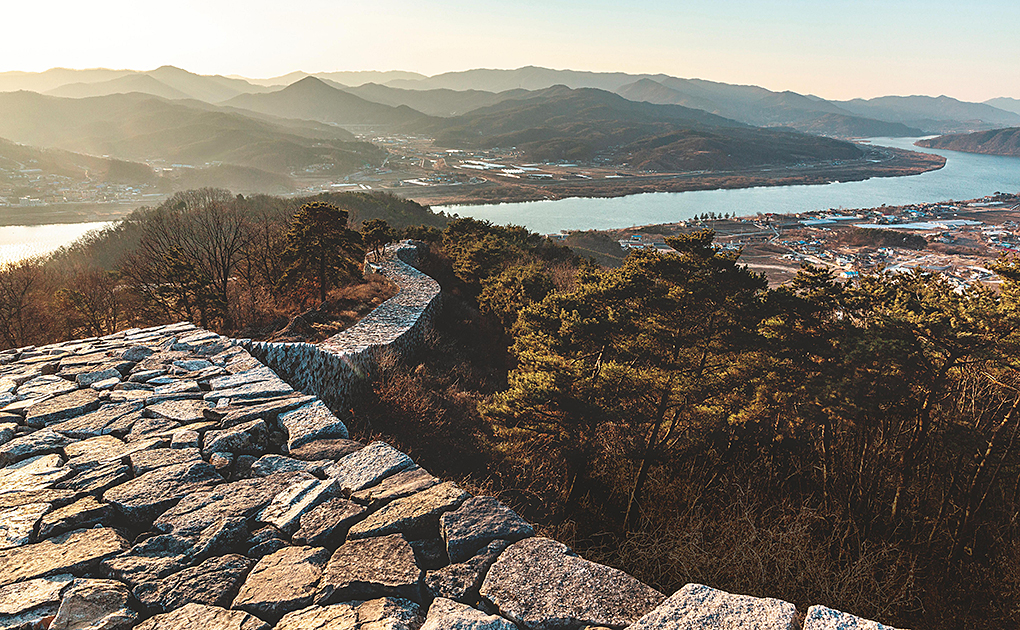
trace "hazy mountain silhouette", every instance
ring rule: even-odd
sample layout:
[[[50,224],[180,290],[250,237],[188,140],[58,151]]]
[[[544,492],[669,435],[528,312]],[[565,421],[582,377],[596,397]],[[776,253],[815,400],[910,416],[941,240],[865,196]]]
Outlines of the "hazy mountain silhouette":
[[[674,88],[647,78],[618,88],[616,92],[631,100],[665,104],[677,104],[694,107],[756,126],[782,126],[813,134],[838,137],[909,136],[923,135],[921,130],[904,125],[855,116],[824,100],[811,98],[791,92],[776,93],[759,88],[674,79],[668,81]]]
[[[25,72],[17,71],[0,73],[0,92],[5,92],[25,90],[38,92],[42,93],[70,83],[87,83],[107,81],[124,76],[139,73],[132,70],[91,69],[85,70],[55,68],[42,72]]]
[[[0,93],[0,136],[20,143],[135,161],[159,161],[197,166],[224,164],[257,169],[278,174],[287,174],[314,164],[332,162],[337,172],[348,172],[364,164],[381,162],[382,151],[369,143],[352,142],[352,136],[342,129],[296,122],[288,126],[227,111],[219,111],[206,104],[171,101],[134,93],[91,98],[69,99],[41,95],[29,92]]]
[[[1007,128],[963,134],[952,134],[918,141],[916,145],[924,147],[985,154],[1020,157],[1020,128]]]
[[[91,83],[75,83],[67,84],[46,92],[47,95],[72,98],[84,98],[134,92],[156,96],[170,100],[194,98],[192,96],[173,88],[146,74],[130,74],[110,80]]]
[[[759,129],[700,110],[677,105],[662,105],[632,101],[610,92],[591,88],[571,89],[564,86],[556,86],[521,99],[511,99],[452,118],[431,120],[414,129],[433,135],[440,145],[453,147],[502,148],[517,147],[533,160],[586,160],[601,156],[647,170],[692,170],[734,168],[763,164],[790,164],[806,161],[852,159],[861,156],[861,150],[852,144],[791,132]]]
[[[405,106],[396,107],[368,101],[350,93],[332,87],[316,77],[309,76],[283,89],[263,94],[246,94],[237,96],[223,103],[224,105],[287,118],[297,118],[339,124],[402,124],[422,119],[424,115]]]
[[[984,102],[985,104],[1007,111],[1020,114],[1020,99],[1001,97],[999,98],[994,98]]]
[[[462,114],[510,99],[528,98],[535,93],[525,90],[513,90],[497,93],[478,90],[459,91],[447,89],[417,90],[400,89],[374,83],[368,83],[357,87],[342,88],[343,90],[369,101],[397,107],[403,105],[431,116],[450,117]]]
[[[899,122],[931,132],[943,133],[987,129],[1015,125],[1020,125],[1020,114],[1005,111],[984,103],[970,103],[944,96],[935,97],[921,96],[887,96],[867,100],[857,99],[836,103],[841,107],[857,115],[870,117],[893,122]]]

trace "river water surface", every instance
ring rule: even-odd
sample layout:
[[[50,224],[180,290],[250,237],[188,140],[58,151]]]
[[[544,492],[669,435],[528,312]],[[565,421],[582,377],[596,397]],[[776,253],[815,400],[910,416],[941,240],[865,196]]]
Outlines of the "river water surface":
[[[0,227],[0,265],[37,255],[49,253],[78,239],[90,230],[99,229],[111,224],[110,222],[92,222],[90,223],[42,225],[30,226],[12,226]]]
[[[433,209],[488,220],[498,224],[515,223],[541,233],[553,233],[564,230],[606,229],[679,221],[705,213],[751,215],[758,213],[792,213],[843,208],[847,209],[977,198],[997,192],[1020,192],[1020,158],[984,155],[913,147],[914,138],[872,138],[873,144],[938,154],[947,158],[946,166],[942,169],[908,177],[874,178],[862,181],[820,185],[786,186],[670,193],[649,193],[613,198],[572,198],[559,200],[470,206],[446,206]]]

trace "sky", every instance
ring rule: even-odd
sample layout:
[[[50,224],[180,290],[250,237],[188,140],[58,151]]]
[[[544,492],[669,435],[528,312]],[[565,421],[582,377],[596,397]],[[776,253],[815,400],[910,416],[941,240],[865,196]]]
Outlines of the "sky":
[[[0,71],[40,71],[53,67],[147,70],[170,64],[193,72],[267,78],[295,71],[408,70],[429,75],[473,68],[513,68],[529,65],[580,70],[655,73],[788,90],[833,99],[918,94],[982,101],[997,96],[1020,97],[1020,3],[1015,0],[758,0],[671,1],[535,0],[184,0],[157,2],[130,0],[37,0],[3,4],[4,33],[0,40]]]

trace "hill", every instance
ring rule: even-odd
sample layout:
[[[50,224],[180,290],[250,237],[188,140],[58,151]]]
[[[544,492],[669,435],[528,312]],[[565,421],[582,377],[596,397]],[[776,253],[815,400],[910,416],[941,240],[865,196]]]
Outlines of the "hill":
[[[369,83],[356,87],[343,88],[344,91],[369,101],[394,107],[405,106],[430,116],[451,117],[459,115],[484,107],[490,106],[506,100],[526,98],[534,93],[526,90],[513,90],[497,93],[478,90],[467,90],[461,91],[446,89],[417,90],[401,89],[375,83]]]
[[[852,144],[790,132],[758,129],[699,110],[677,105],[660,105],[630,101],[616,94],[596,89],[571,89],[557,85],[527,98],[509,100],[450,119],[433,120],[419,129],[434,136],[438,144],[451,147],[502,148],[517,147],[530,159],[539,161],[588,160],[598,157],[644,170],[666,171],[687,170],[713,170],[767,164],[790,164],[806,161],[858,158],[862,151]]]
[[[651,79],[641,79],[615,91],[630,100],[664,104],[677,104],[701,109],[729,118],[757,126],[781,126],[812,134],[843,138],[886,136],[902,137],[922,135],[921,130],[898,123],[892,123],[855,116],[824,100],[815,99],[791,92],[777,93],[751,86],[734,86],[701,81],[678,79],[664,79],[662,83]]]
[[[985,154],[1020,157],[1020,128],[1009,128],[963,134],[945,135],[916,142],[915,144],[922,147]]]
[[[140,92],[173,99],[180,98],[190,98],[215,104],[243,93],[266,92],[271,88],[253,84],[244,79],[212,75],[199,75],[171,66],[164,66],[150,71],[116,70],[77,70],[55,69],[40,73],[0,73],[0,91],[32,91],[54,95],[78,98],[132,92]]]
[[[368,101],[353,94],[334,88],[317,78],[309,76],[281,90],[263,94],[244,94],[225,101],[223,105],[282,117],[312,120],[342,125],[380,124],[384,125],[403,124],[422,119],[424,115],[406,106],[393,107]]]
[[[985,104],[1007,111],[1020,114],[1020,99],[1001,97],[999,98],[994,98],[984,102]]]
[[[990,129],[1020,124],[1020,114],[1005,111],[984,103],[970,103],[944,96],[935,97],[921,96],[887,96],[868,100],[856,99],[836,103],[841,107],[854,114],[892,122],[898,122],[923,129],[930,133],[951,133]]]
[[[147,165],[81,154],[55,149],[40,149],[16,143],[0,137],[0,183],[21,185],[47,178],[57,178],[66,182],[90,180],[98,182],[119,183],[136,185],[150,183],[156,179],[155,173]]]
[[[135,92],[152,95],[171,100],[192,98],[190,95],[173,88],[146,74],[131,74],[102,82],[85,83],[81,82],[66,84],[44,93],[53,96],[72,98],[83,98]]]
[[[205,105],[195,107],[138,94],[129,94],[79,99],[64,99],[27,92],[0,94],[0,136],[22,143],[43,147],[55,147],[75,152],[109,156],[126,160],[198,166],[226,164],[288,175],[314,167],[321,173],[344,173],[381,160],[382,151],[370,144],[352,141],[353,137],[342,129],[301,122],[282,124],[215,109]]]
[[[137,73],[131,70],[94,69],[82,70],[59,68],[54,68],[43,72],[31,72],[13,71],[0,73],[0,92],[8,92],[25,90],[38,92],[42,93],[70,83],[90,83],[106,81]]]

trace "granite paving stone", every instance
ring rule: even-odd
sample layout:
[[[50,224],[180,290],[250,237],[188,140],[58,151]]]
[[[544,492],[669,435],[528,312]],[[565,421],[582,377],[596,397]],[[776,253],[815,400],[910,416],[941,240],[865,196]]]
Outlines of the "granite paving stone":
[[[50,398],[34,405],[26,411],[25,422],[30,427],[39,428],[48,426],[98,409],[102,403],[100,396],[96,391],[89,389],[83,389]]]
[[[446,542],[448,555],[451,562],[456,563],[465,560],[493,540],[501,539],[513,542],[534,535],[533,527],[513,511],[493,497],[480,496],[467,499],[455,510],[443,514],[440,519],[441,535]]]
[[[99,525],[112,525],[111,521],[112,509],[108,504],[98,501],[94,496],[87,496],[68,505],[54,509],[44,514],[39,523],[39,538],[43,539],[78,529],[89,528]]]
[[[79,579],[64,591],[58,611],[50,625],[48,630],[125,630],[132,627],[138,616],[136,612],[128,607],[129,597],[128,589],[120,582],[102,579]]]
[[[429,538],[438,536],[439,520],[443,513],[456,508],[470,496],[452,482],[446,482],[391,502],[352,527],[347,535],[353,539],[385,535],[398,532],[404,533],[409,539]]]
[[[138,524],[149,522],[182,498],[197,491],[201,491],[223,479],[210,464],[202,461],[167,466],[153,470],[104,492],[103,499],[114,506],[117,512],[132,522]]]
[[[320,547],[294,546],[283,548],[260,559],[248,575],[232,605],[236,609],[244,610],[267,621],[275,621],[285,614],[305,607],[311,604],[324,567],[330,558],[329,550]]]
[[[243,611],[235,610],[228,610],[214,606],[207,606],[196,603],[190,603],[168,613],[157,615],[136,626],[137,630],[269,630],[270,626],[257,618]]]
[[[563,544],[546,538],[528,538],[516,543],[503,552],[489,570],[481,587],[481,595],[495,606],[503,616],[529,630],[558,630],[562,628],[580,628],[587,625],[621,628],[629,626],[661,604],[666,596],[621,571],[579,558]]]
[[[346,492],[352,493],[376,484],[386,477],[416,465],[409,456],[383,442],[374,442],[343,458],[327,470],[327,475],[335,479],[342,489]]]
[[[103,559],[125,550],[128,546],[127,541],[112,528],[96,528],[79,530],[32,544],[0,551],[0,587],[21,581],[57,573],[69,573],[80,575],[96,566]]]
[[[364,600],[382,597],[398,597],[418,602],[422,600],[421,583],[423,571],[415,564],[413,550],[400,533],[386,536],[348,541],[339,547],[331,557],[322,576],[315,603],[321,605],[345,601]]]
[[[191,603],[228,608],[255,561],[237,553],[209,558],[197,565],[166,576],[158,580],[141,583],[131,591],[141,604],[147,608],[159,612],[167,612]]]

